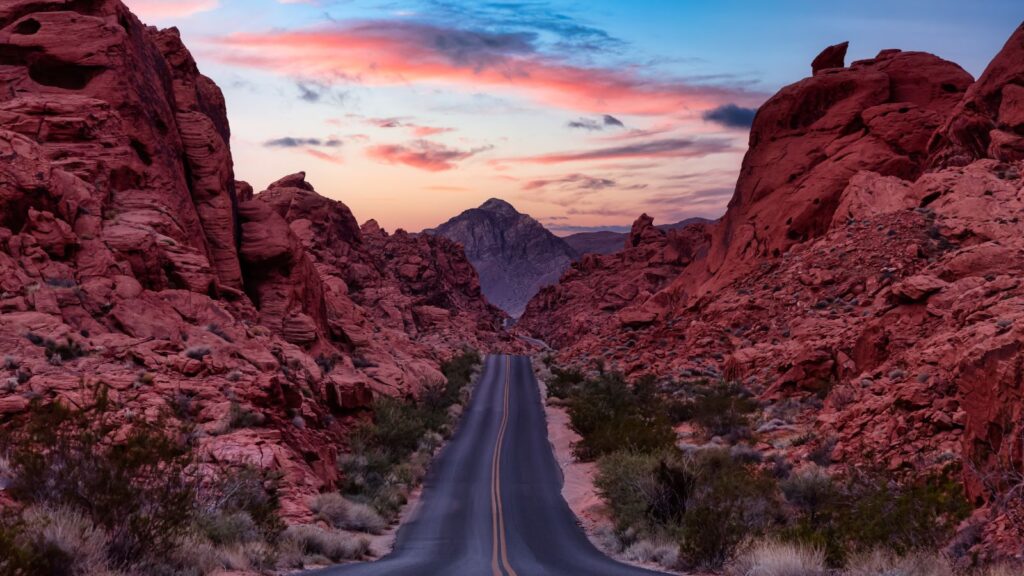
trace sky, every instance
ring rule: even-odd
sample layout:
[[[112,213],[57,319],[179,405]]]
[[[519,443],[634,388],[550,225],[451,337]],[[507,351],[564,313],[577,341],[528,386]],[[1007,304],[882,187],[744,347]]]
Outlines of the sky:
[[[827,45],[850,40],[847,62],[872,56],[885,47],[928,51],[955,62],[977,77],[1024,17],[1024,5],[1018,0],[953,1],[937,0],[786,1],[588,0],[125,0],[147,24],[178,27],[203,73],[216,80],[227,98],[236,176],[260,190],[284,175],[304,170],[319,193],[347,203],[360,222],[373,218],[388,230],[429,228],[492,197],[503,198],[560,234],[599,229],[625,229],[643,211],[664,224],[696,216],[715,218],[723,213],[733,191],[755,109],[777,90],[808,75],[812,58]]]

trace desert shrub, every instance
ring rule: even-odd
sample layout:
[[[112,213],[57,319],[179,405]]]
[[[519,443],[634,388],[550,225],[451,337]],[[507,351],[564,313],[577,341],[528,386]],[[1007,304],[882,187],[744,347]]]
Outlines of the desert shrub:
[[[255,541],[259,536],[259,532],[253,519],[248,513],[239,511],[232,512],[217,511],[203,516],[197,521],[202,533],[215,545],[228,545]]]
[[[57,558],[62,558],[68,574],[85,575],[100,574],[107,570],[107,553],[108,537],[104,530],[76,511],[68,508],[52,508],[44,505],[31,507],[23,512],[24,530],[37,550],[45,551]]]
[[[221,539],[210,537],[214,542],[223,541],[247,542],[257,540],[274,541],[284,527],[279,515],[279,502],[277,494],[277,481],[280,474],[270,472],[251,466],[243,466],[221,471],[217,476],[201,485],[196,507],[200,520],[211,517],[238,516],[226,523],[227,527],[234,523],[241,531],[233,537],[226,533]],[[247,523],[251,520],[251,529]]]
[[[249,565],[266,565],[270,556],[255,564],[255,550],[268,548],[282,528],[271,478],[266,473],[247,467],[199,476],[190,446],[165,432],[163,419],[152,422],[137,420],[127,429],[118,422],[118,409],[101,384],[85,392],[89,404],[73,408],[57,403],[31,406],[27,416],[2,437],[0,451],[9,454],[9,495],[28,505],[20,517],[0,523],[0,559],[0,574],[100,574],[122,570],[132,573],[163,574],[200,574],[221,566],[216,559],[215,545],[249,549]]]
[[[678,543],[672,541],[643,539],[635,542],[629,546],[621,554],[627,560],[637,562],[658,564],[666,568],[673,568],[678,562]]]
[[[229,406],[227,430],[234,430],[244,428],[248,428],[262,425],[265,421],[265,416],[261,413],[242,406],[238,401],[232,401]]]
[[[727,572],[728,576],[825,576],[827,572],[824,552],[816,548],[777,541],[769,540],[758,542],[742,552],[729,566]]]
[[[599,461],[595,484],[611,507],[620,532],[634,531],[644,536],[656,537],[671,535],[678,541],[680,557],[686,566],[701,568],[717,568],[730,558],[743,541],[762,533],[777,517],[774,482],[751,465],[733,459],[727,450],[702,450],[689,455],[668,452],[661,455],[621,452],[604,456]]]
[[[207,346],[195,346],[185,349],[185,355],[189,358],[194,360],[201,361],[212,353],[211,349]]]
[[[310,505],[310,509],[321,519],[327,522],[336,528],[378,534],[383,532],[387,525],[384,519],[371,507],[365,504],[349,501],[337,493],[323,493],[314,498]]]
[[[574,447],[574,453],[581,461],[593,460],[603,455],[622,450],[645,452],[659,451],[672,445],[675,440],[675,434],[651,380],[641,380],[631,388],[621,374],[604,374],[577,387],[567,400],[571,426],[582,438]]]
[[[758,405],[749,392],[737,382],[714,382],[695,388],[691,402],[691,420],[710,436],[721,436],[736,440],[750,436],[750,415],[757,410]]]
[[[164,434],[161,423],[136,422],[116,443],[109,440],[120,430],[106,388],[99,385],[94,391],[91,403],[81,408],[69,408],[59,403],[33,405],[25,422],[6,435],[4,444],[14,475],[7,490],[15,499],[33,504],[72,508],[79,511],[109,535],[109,555],[113,565],[122,566],[141,558],[161,556],[173,548],[177,539],[190,528],[197,483],[189,471],[192,460],[190,447]]]
[[[896,484],[883,473],[869,472],[845,480],[841,483],[826,480],[815,473],[804,473],[782,483],[782,489],[788,501],[796,507],[796,515],[790,526],[783,531],[783,538],[823,548],[829,565],[838,567],[845,564],[850,554],[867,553],[874,550],[885,550],[901,556],[914,551],[936,548],[948,541],[958,524],[971,510],[956,479],[941,475],[905,485]]]
[[[900,486],[886,479],[884,475],[876,473],[853,479],[846,491],[855,498],[843,499],[852,504],[839,512],[842,521],[841,532],[851,544],[851,548],[860,550],[877,547],[887,547],[899,553],[940,545],[950,537],[961,520],[967,516],[971,509],[963,493],[961,484],[954,478],[940,475],[906,485]]]
[[[806,517],[808,522],[813,526],[819,526],[823,512],[834,504],[838,494],[831,478],[820,469],[815,467],[799,471],[780,483],[780,487],[784,496],[789,503],[796,507],[801,515]]]
[[[687,465],[692,467],[695,480],[692,494],[688,497],[680,531],[680,553],[687,566],[699,568],[719,568],[732,557],[743,542],[764,532],[777,518],[776,486],[772,479],[751,466],[735,461],[726,450],[705,450],[698,453]]]
[[[453,420],[461,412],[454,410],[472,379],[474,369],[480,362],[480,354],[469,349],[442,364],[442,371],[446,376],[446,381],[426,386],[418,399],[381,397],[375,400],[371,408],[373,418],[356,426],[350,436],[350,453],[342,456],[338,461],[344,480],[342,488],[352,505],[359,503],[370,504],[381,515],[392,519],[405,503],[411,486],[421,480],[426,465],[413,463],[427,460],[440,439],[450,433]],[[370,518],[368,526],[373,527],[376,522]]]
[[[575,390],[578,386],[584,382],[585,378],[581,371],[573,369],[563,369],[556,367],[552,367],[551,370],[552,377],[547,381],[547,396],[564,400],[568,398]]]
[[[369,541],[364,537],[343,532],[326,530],[312,525],[294,525],[289,527],[282,533],[282,539],[291,542],[304,556],[319,556],[335,562],[346,560],[360,559],[365,556],[369,549]]]

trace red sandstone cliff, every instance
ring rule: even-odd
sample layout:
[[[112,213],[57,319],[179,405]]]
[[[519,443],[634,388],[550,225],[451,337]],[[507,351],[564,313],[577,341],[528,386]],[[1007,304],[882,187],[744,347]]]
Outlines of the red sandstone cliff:
[[[928,54],[885,50],[875,58],[843,67],[839,45],[815,60],[814,76],[784,88],[758,111],[735,194],[723,219],[706,230],[691,230],[685,245],[694,260],[665,267],[665,239],[650,233],[646,216],[634,228],[635,247],[621,254],[586,259],[569,270],[558,285],[543,291],[530,303],[520,326],[557,347],[562,360],[675,379],[722,376],[744,381],[768,402],[827,393],[823,409],[805,410],[801,419],[820,441],[835,439],[834,459],[838,464],[881,463],[899,475],[960,463],[968,496],[988,510],[983,535],[986,549],[1012,555],[1024,537],[1024,509],[1006,491],[1019,482],[1024,448],[1024,218],[1024,27],[1020,27],[976,83],[957,66]],[[796,448],[789,457],[802,458],[809,448]]]
[[[283,510],[291,519],[306,516],[305,497],[336,481],[335,459],[351,415],[366,406],[374,394],[415,395],[424,383],[440,380],[439,363],[464,345],[488,348],[499,343],[502,315],[481,298],[477,277],[461,250],[447,241],[360,229],[346,206],[317,195],[301,174],[287,177],[256,196],[233,172],[224,99],[212,81],[201,74],[175,31],[144,27],[119,0],[80,2],[21,0],[0,5],[0,349],[6,357],[0,401],[0,423],[14,422],[34,398],[50,402],[79,395],[82,382],[105,381],[127,405],[123,418],[156,416],[173,400],[186,397],[204,459],[218,463],[246,462],[283,472]],[[232,430],[231,411],[261,412],[264,424]],[[81,347],[83,355],[53,350],[67,341]]]

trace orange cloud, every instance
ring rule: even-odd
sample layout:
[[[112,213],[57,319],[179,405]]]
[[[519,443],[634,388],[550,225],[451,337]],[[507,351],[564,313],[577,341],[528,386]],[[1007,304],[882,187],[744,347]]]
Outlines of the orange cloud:
[[[463,150],[449,148],[443,145],[424,140],[418,140],[406,145],[378,145],[367,148],[366,152],[369,157],[380,162],[392,164],[402,164],[419,169],[434,172],[449,170],[455,167],[455,163],[469,158],[485,149]]]
[[[327,81],[352,80],[374,85],[393,85],[414,82],[431,82],[455,85],[478,91],[482,85],[518,91],[551,105],[585,112],[648,115],[680,114],[690,110],[708,110],[726,103],[752,104],[761,100],[762,96],[735,88],[650,79],[632,69],[576,66],[540,53],[533,47],[533,37],[527,34],[497,34],[445,28],[420,23],[370,21],[333,27],[259,33],[240,33],[217,39],[220,49],[210,56],[232,64],[260,68],[291,76],[314,77]]]

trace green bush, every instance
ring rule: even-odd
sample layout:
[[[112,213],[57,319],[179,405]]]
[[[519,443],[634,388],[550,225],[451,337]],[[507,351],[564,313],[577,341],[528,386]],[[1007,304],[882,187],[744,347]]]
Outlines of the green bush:
[[[679,542],[681,559],[687,566],[699,568],[718,568],[731,557],[742,542],[763,532],[778,519],[775,483],[750,465],[734,460],[726,450],[705,450],[690,456],[669,452],[658,455],[622,452],[606,455],[599,460],[596,485],[611,507],[620,533],[632,532],[648,538],[672,534]]]
[[[574,447],[574,454],[581,460],[587,461],[621,450],[629,450],[641,452],[656,452],[673,445],[676,438],[665,411],[651,380],[641,380],[631,388],[620,373],[604,374],[577,387],[567,400],[571,426],[582,438]]]
[[[99,384],[85,393],[87,405],[73,408],[57,403],[32,405],[25,419],[13,422],[8,433],[0,436],[0,451],[6,452],[12,478],[7,490],[12,497],[27,506],[19,516],[0,519],[0,574],[89,574],[122,570],[132,573],[195,573],[206,569],[199,565],[203,555],[182,551],[185,545],[210,549],[214,546],[253,542],[266,548],[265,542],[274,542],[282,529],[276,496],[266,487],[273,479],[249,467],[200,478],[190,445],[167,433],[163,421],[135,421],[126,429],[119,421],[120,408],[108,396],[106,386]]]
[[[59,403],[32,406],[28,420],[11,431],[4,443],[14,475],[7,492],[21,502],[69,507],[81,511],[110,535],[110,557],[115,565],[126,565],[140,558],[166,555],[192,524],[192,514],[198,483],[189,470],[193,461],[190,447],[166,435],[160,423],[136,422],[117,443],[108,441],[122,428],[116,418],[105,386],[99,386],[94,392],[92,403],[80,409],[69,408]]]
[[[850,553],[864,553],[874,550],[886,550],[898,554],[939,547],[949,540],[959,522],[968,515],[970,508],[959,483],[949,476],[941,475],[901,486],[888,478],[884,473],[875,471],[860,474],[837,484],[820,473],[802,473],[782,483],[782,492],[796,510],[795,518],[783,532],[785,538],[816,546],[824,550],[829,564],[836,567],[844,565]]]
[[[343,478],[343,492],[353,503],[370,503],[383,517],[393,518],[405,503],[408,490],[422,478],[422,470],[413,470],[410,463],[420,451],[433,451],[438,439],[449,434],[452,426],[451,409],[461,401],[466,388],[471,382],[474,370],[481,360],[477,351],[467,350],[442,364],[442,369],[447,381],[426,386],[418,399],[381,397],[375,400],[371,408],[373,419],[362,423],[355,428],[350,436],[349,453],[338,459]]]
[[[551,367],[552,376],[547,383],[547,396],[564,400],[568,398],[576,389],[581,384],[585,381],[585,377],[581,371],[573,369],[563,369],[556,367]]]
[[[717,569],[730,559],[744,541],[762,534],[779,519],[774,481],[750,465],[736,462],[726,450],[707,450],[699,452],[688,464],[695,478],[693,490],[686,502],[680,533],[680,552],[683,562],[691,567]]]
[[[698,385],[691,390],[692,398],[674,409],[674,413],[686,420],[691,420],[710,436],[722,436],[735,440],[750,437],[750,415],[758,409],[757,401],[737,382],[717,382]]]

